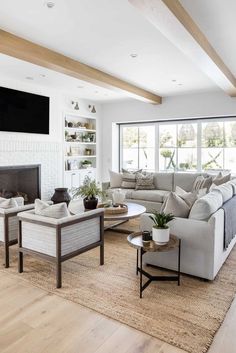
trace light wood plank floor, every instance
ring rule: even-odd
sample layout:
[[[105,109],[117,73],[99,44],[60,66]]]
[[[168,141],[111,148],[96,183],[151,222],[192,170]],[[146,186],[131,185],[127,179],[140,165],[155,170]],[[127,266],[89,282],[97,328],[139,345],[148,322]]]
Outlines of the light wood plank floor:
[[[0,272],[0,353],[107,353],[185,353],[184,351],[174,347],[161,341],[88,309],[42,290],[22,281],[18,276],[10,275]],[[236,345],[236,300],[230,310],[223,325],[217,334],[209,353],[220,353],[218,352],[233,353]]]

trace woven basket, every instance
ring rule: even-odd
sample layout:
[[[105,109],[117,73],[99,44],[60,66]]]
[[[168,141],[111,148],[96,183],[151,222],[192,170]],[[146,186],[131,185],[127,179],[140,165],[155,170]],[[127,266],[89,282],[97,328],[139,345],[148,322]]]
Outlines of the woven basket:
[[[104,208],[104,213],[107,214],[120,214],[127,213],[128,211],[128,206],[125,204],[119,204],[118,207],[111,206],[109,207],[103,207],[106,205],[103,203],[96,206],[99,208]]]

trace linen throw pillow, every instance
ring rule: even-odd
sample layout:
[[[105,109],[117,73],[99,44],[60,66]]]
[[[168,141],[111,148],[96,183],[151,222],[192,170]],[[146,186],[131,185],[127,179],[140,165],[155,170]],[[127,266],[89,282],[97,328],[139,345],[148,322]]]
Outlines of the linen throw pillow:
[[[70,215],[69,211],[65,202],[52,205],[50,205],[47,203],[39,199],[36,199],[35,202],[35,214],[47,217],[58,219],[70,216]]]
[[[202,176],[198,176],[195,181],[193,185],[192,192],[197,191],[201,189],[205,189],[206,187],[208,193],[210,189],[210,186],[211,188],[213,178],[210,176],[205,178]]]
[[[172,214],[176,217],[187,218],[189,214],[190,210],[190,208],[186,202],[179,196],[175,193],[174,192],[170,192],[169,196],[166,198],[164,203],[161,209],[161,212],[167,213],[171,213]]]
[[[136,173],[123,173],[121,187],[127,189],[135,189],[136,185]]]
[[[137,173],[136,188],[136,190],[151,190],[155,189],[154,182],[154,175],[150,173],[151,174],[145,174]]]
[[[206,188],[202,189],[200,189],[197,191],[191,192],[187,192],[178,186],[176,186],[176,194],[182,198],[187,204],[190,208],[192,207],[196,200],[203,196],[207,193],[207,189]]]
[[[224,176],[220,176],[218,175],[213,181],[213,183],[216,185],[220,185],[225,183],[231,180],[231,174],[228,174]]]
[[[110,187],[113,188],[120,188],[122,183],[122,174],[120,173],[115,172],[111,170],[109,170],[110,178]]]
[[[18,207],[18,205],[17,201],[13,198],[8,199],[4,198],[1,197],[0,200],[0,208],[4,209],[15,208],[13,207]]]

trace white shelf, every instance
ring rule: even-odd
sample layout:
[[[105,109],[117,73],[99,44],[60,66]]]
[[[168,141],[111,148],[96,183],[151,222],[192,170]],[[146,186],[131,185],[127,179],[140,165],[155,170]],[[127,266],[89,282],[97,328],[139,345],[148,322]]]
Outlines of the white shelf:
[[[84,132],[89,132],[96,133],[96,130],[92,129],[88,129],[84,128],[83,130],[83,128],[71,127],[65,127],[66,132],[67,131],[69,131],[73,132],[71,131]]]
[[[96,142],[79,142],[65,141],[66,144],[74,144],[89,145],[96,145]]]
[[[65,156],[65,159],[73,159],[84,158],[82,159],[87,158],[96,158],[96,155],[75,155],[73,156]]]
[[[78,110],[73,110],[71,111],[65,111],[64,114],[65,118],[67,116],[75,116],[77,118],[87,119],[92,120],[96,120],[96,117],[94,116],[89,115],[89,112],[88,115],[86,115],[80,114]]]
[[[86,171],[95,170],[97,169],[93,167],[90,168],[82,168],[67,170],[65,170],[65,173],[78,172],[80,172],[82,170],[83,171],[88,170]]]

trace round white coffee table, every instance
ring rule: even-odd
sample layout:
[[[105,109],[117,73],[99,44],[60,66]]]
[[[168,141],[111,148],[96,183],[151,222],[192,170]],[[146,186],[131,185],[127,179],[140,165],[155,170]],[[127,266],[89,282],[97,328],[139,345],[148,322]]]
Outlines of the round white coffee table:
[[[129,221],[131,219],[137,218],[142,214],[146,212],[146,208],[143,206],[138,204],[132,203],[125,203],[128,207],[128,211],[126,213],[118,214],[104,214],[104,222],[109,222],[109,224],[105,223],[104,226],[104,230],[110,230],[126,234],[130,234],[132,231],[125,229],[116,228],[120,225],[124,223]],[[82,200],[72,200],[69,205],[68,207],[70,211],[72,214],[76,214],[85,212]]]

